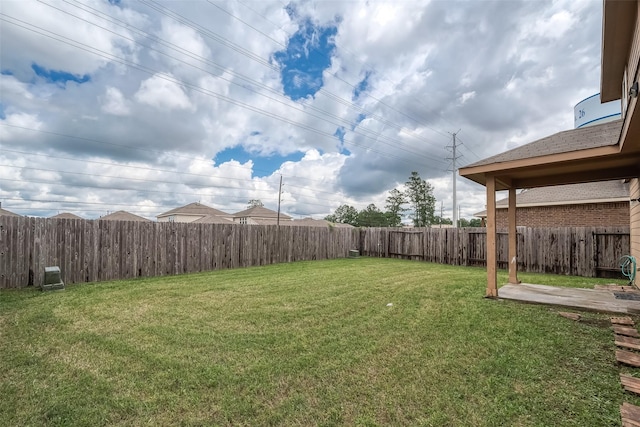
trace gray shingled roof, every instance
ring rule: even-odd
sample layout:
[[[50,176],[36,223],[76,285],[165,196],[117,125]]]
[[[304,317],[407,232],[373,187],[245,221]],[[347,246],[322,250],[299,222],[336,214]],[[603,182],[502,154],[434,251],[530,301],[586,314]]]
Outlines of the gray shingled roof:
[[[49,218],[56,219],[83,219],[83,218],[79,216],[72,213],[67,212],[63,212],[63,213],[58,214],[51,217]]]
[[[560,132],[516,148],[484,159],[464,167],[466,168],[538,157],[614,145],[618,143],[622,125],[622,120],[618,120],[607,123]]]
[[[233,214],[234,217],[261,218],[277,218],[277,212],[267,208],[260,206],[256,206]],[[290,216],[280,213],[280,219],[288,220],[292,219]]]
[[[22,215],[17,214],[2,208],[0,208],[0,216],[12,216],[19,217]]]
[[[610,181],[593,182],[526,189],[516,195],[516,206],[532,206],[559,205],[578,204],[586,202],[591,203],[601,203],[609,201],[624,201],[629,199],[629,184],[621,180],[614,180]],[[504,208],[508,207],[508,198],[504,198],[496,202],[496,208]],[[486,216],[486,210],[473,215],[475,216]]]
[[[191,223],[197,223],[218,224],[233,224],[233,221],[227,219],[220,216],[214,215],[207,215],[194,221]]]
[[[107,220],[128,221],[141,221],[150,222],[150,220],[146,218],[121,210],[104,216],[97,219],[100,220]]]
[[[224,216],[228,216],[229,214],[211,207],[195,202],[190,204],[170,210],[161,214],[157,215],[158,218],[170,215],[180,214],[187,215],[201,215]]]

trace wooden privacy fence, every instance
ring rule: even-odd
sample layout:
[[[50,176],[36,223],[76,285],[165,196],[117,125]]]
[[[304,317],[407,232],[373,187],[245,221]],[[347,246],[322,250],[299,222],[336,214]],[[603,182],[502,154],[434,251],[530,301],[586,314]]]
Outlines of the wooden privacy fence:
[[[74,219],[50,219],[0,216],[0,288],[15,288],[42,284],[45,266],[61,267],[63,281],[68,284],[131,278],[159,276],[305,260],[334,259],[348,256],[350,249],[357,249],[360,233],[359,229],[319,227],[286,227],[225,224],[200,224],[86,220]]]
[[[444,229],[425,229],[298,227],[254,226],[234,224],[200,224],[31,218],[0,216],[0,288],[15,288],[42,284],[45,266],[60,266],[65,283],[91,282],[140,277],[150,277],[305,260],[335,259],[348,256],[350,249],[357,249],[365,256],[404,258],[454,265],[481,266],[486,264],[486,230],[482,228]],[[520,271],[550,273],[594,277],[612,275],[619,276],[619,257],[629,253],[629,227],[589,228],[572,227],[568,228],[518,228],[518,262]],[[499,266],[506,269],[508,258],[508,237],[506,231],[499,231],[497,245]]]
[[[628,227],[599,227],[529,228],[519,227],[517,236],[518,254],[518,267],[520,271],[574,275],[589,277],[610,276],[619,276],[619,258],[629,253],[630,244]],[[475,265],[482,266],[486,265],[486,228],[468,228],[456,229],[450,228],[402,229],[380,228],[361,229],[360,250],[363,255],[384,257],[407,258],[445,264],[471,266]],[[497,256],[499,267],[508,268],[508,235],[505,229],[498,232],[497,247]]]

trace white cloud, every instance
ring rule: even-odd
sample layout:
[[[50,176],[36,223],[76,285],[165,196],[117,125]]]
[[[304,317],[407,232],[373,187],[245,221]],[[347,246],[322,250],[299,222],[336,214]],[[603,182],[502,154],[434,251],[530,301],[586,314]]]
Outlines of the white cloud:
[[[563,10],[553,14],[553,15],[548,18],[544,18],[537,21],[533,29],[533,33],[541,37],[547,37],[553,39],[558,39],[565,35],[567,31],[569,31],[576,22],[575,18],[570,11]]]
[[[57,3],[52,6],[37,1],[4,1],[0,4],[2,12],[8,19],[2,26],[2,38],[0,38],[0,50],[4,51],[3,68],[11,67],[17,74],[23,74],[34,62],[51,70],[63,70],[77,75],[91,74],[111,61],[100,54],[123,56],[132,53],[133,43],[116,35],[109,30],[132,37],[131,33],[117,27],[112,23],[96,17],[94,12],[85,8],[79,8],[63,3]],[[100,2],[90,5],[96,10],[114,15],[119,19],[126,18],[132,25],[141,22],[140,15],[130,9],[125,13],[117,8],[109,7],[109,2]],[[74,46],[74,42],[85,45],[83,50]]]
[[[32,199],[88,201],[107,205],[59,205],[56,210],[74,207],[93,218],[116,206],[149,216],[197,200],[231,212],[244,208],[250,198],[261,198],[268,207],[276,207],[279,175],[284,177],[283,209],[289,214],[322,217],[344,202],[362,208],[374,201],[382,209],[387,191],[405,181],[413,169],[434,184],[438,200],[444,202],[445,216],[451,216],[450,154],[444,148],[460,128],[462,165],[573,126],[571,105],[598,91],[601,7],[598,3],[567,1],[554,2],[500,1],[468,2],[323,2],[291,1],[290,6],[297,11],[292,19],[280,2],[159,2],[160,6],[184,18],[179,22],[140,2],[94,3],[90,6],[114,18],[111,24],[69,3],[55,5],[83,18],[79,19],[34,1],[0,1],[2,13],[76,41],[87,41],[107,54],[100,56],[4,22],[0,28],[0,125],[1,146],[31,154],[1,153],[4,163],[19,166],[42,163],[42,154],[78,159],[51,162],[62,170],[91,174],[103,177],[25,172],[21,182],[2,182],[0,197],[24,198],[19,207],[29,209]],[[322,89],[316,96],[296,103],[283,96],[280,76],[271,59],[305,20],[320,25],[337,25],[336,46]],[[459,198],[464,218],[484,208],[484,188],[459,177]],[[88,77],[88,83],[57,85],[36,77],[31,64]],[[271,165],[269,176],[257,177],[258,154],[275,157],[304,152],[302,160]],[[256,154],[253,160],[212,164],[218,152],[235,146]],[[368,89],[354,100],[354,87],[369,73]],[[344,128],[344,144],[334,135],[339,127]],[[28,182],[36,177],[52,180],[45,184]],[[92,188],[89,184],[130,189]],[[117,19],[127,23],[127,29],[114,24]],[[19,211],[40,216],[44,211]],[[2,173],[16,175],[16,168]]]
[[[124,97],[121,91],[116,88],[108,86],[103,100],[102,109],[105,113],[119,116],[128,115],[130,112],[130,107],[128,106],[128,102]]]
[[[461,95],[460,99],[460,103],[464,104],[466,102],[476,97],[476,92],[474,91],[469,91],[471,92],[466,92]]]
[[[136,100],[141,103],[160,109],[170,110],[177,109],[192,109],[193,107],[182,87],[173,81],[173,75],[163,76],[157,74],[150,78],[141,82],[139,89],[134,95]]]

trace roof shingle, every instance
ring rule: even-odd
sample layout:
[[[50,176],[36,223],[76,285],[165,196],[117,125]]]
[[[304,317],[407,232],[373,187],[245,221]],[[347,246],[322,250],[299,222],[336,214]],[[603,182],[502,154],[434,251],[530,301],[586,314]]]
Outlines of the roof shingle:
[[[166,216],[178,214],[189,215],[199,215],[224,216],[228,216],[230,215],[224,212],[197,202],[195,202],[181,207],[175,208],[169,211],[157,215],[157,219]]]
[[[582,128],[563,131],[502,153],[489,157],[472,164],[465,166],[465,169],[474,167],[544,156],[601,147],[615,145],[618,143],[619,138],[622,126],[622,120],[618,120],[610,122]]]
[[[60,213],[49,218],[56,219],[83,219],[83,218],[79,216],[72,213],[66,212],[62,212],[64,213]]]
[[[20,217],[21,215],[15,213],[2,208],[0,208],[0,216],[11,216]]]
[[[146,218],[121,210],[104,216],[97,219],[100,220],[107,220],[128,221],[139,221],[150,222],[150,220]]]
[[[233,214],[233,216],[239,218],[243,217],[252,218],[277,218],[278,214],[277,212],[262,206],[255,206],[248,209]],[[291,220],[291,217],[280,212],[280,220]]]

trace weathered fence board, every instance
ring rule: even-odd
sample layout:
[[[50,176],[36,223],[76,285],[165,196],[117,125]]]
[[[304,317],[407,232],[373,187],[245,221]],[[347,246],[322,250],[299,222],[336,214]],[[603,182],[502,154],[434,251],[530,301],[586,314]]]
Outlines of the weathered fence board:
[[[584,276],[589,277],[608,276],[620,277],[618,262],[621,256],[629,253],[629,227],[586,228],[582,227],[550,228],[532,228],[518,227],[517,239],[518,257],[518,267],[520,271]],[[482,228],[443,229],[435,228],[401,230],[385,228],[370,228],[361,230],[362,235],[360,251],[363,255],[411,259],[421,259],[431,262],[454,265],[481,266],[486,265],[486,229]],[[505,229],[497,232],[497,256],[499,267],[508,268],[508,235]]]
[[[450,229],[343,228],[339,227],[288,227],[224,224],[202,224],[100,221],[69,219],[46,219],[0,216],[0,289],[42,284],[45,266],[59,265],[66,284],[141,277],[149,277],[297,261],[347,257],[350,249],[357,249],[364,256],[402,258],[454,265],[481,266],[486,264],[486,230],[482,228]],[[629,252],[629,227],[579,228],[519,228],[517,238],[519,271],[577,275],[591,277],[612,275],[618,277],[618,259]],[[498,230],[497,246],[499,267],[508,267],[508,237],[505,230]]]
[[[347,257],[350,250],[359,248],[360,230],[347,228],[254,226],[230,224],[199,224],[114,221],[97,221],[70,219],[48,219],[0,216],[0,288],[14,288],[42,284],[45,266],[60,265],[64,283],[73,283],[168,275],[269,264],[279,262]]]

